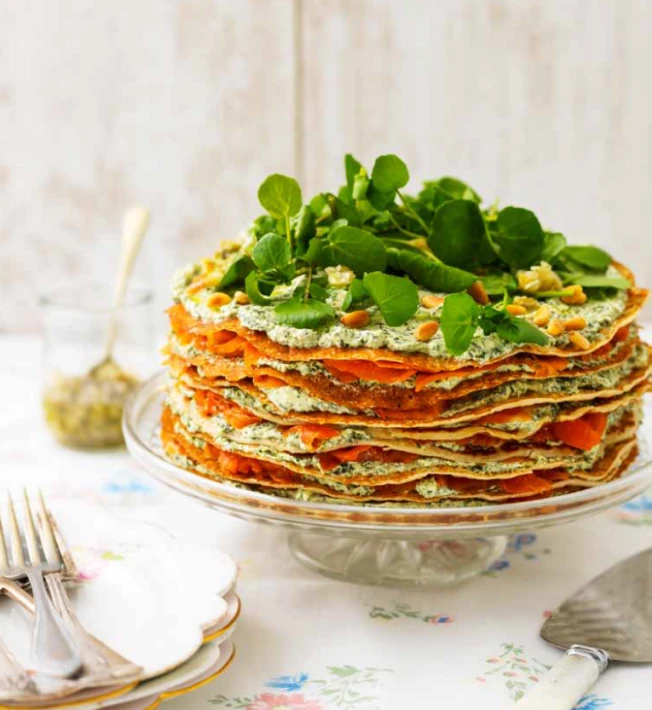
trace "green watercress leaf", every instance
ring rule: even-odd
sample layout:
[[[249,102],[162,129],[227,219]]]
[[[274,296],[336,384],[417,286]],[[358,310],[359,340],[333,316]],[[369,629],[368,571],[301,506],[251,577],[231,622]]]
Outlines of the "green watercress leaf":
[[[393,193],[405,186],[409,180],[409,172],[407,166],[398,156],[391,154],[378,157],[375,162],[372,171],[371,177],[374,187],[381,193]]]
[[[489,305],[484,307],[481,312],[479,324],[486,335],[496,332],[502,339],[516,343],[531,343],[545,346],[548,342],[548,337],[542,330],[523,318],[514,316],[506,311]]]
[[[330,209],[326,195],[319,193],[310,200],[309,205],[313,211],[317,219],[322,219],[330,214]]]
[[[567,241],[563,234],[554,232],[545,232],[543,248],[540,255],[540,259],[549,263],[553,263],[555,259],[567,246]]]
[[[290,246],[285,238],[277,234],[270,233],[261,238],[253,248],[252,257],[255,264],[265,275],[274,280],[290,280],[294,275],[296,267],[292,260],[292,255]]]
[[[293,178],[279,174],[272,174],[265,179],[258,190],[258,198],[261,205],[276,219],[288,219],[299,211],[302,205],[302,196],[300,187],[297,181]]]
[[[351,204],[352,200],[352,195],[347,185],[343,185],[338,189],[336,197],[343,203],[347,204]]]
[[[309,291],[311,296],[319,300],[325,301],[330,295],[327,289],[322,285],[314,281],[310,285]]]
[[[419,255],[425,258],[423,248],[409,242],[410,238],[397,231],[382,233],[381,238],[388,252],[388,263],[392,268],[397,269],[398,267],[392,264],[389,255],[389,251],[391,250],[395,252],[406,250]]]
[[[334,309],[328,304],[321,301],[310,298],[305,301],[295,297],[276,305],[274,310],[279,323],[296,328],[307,329],[316,329],[332,321],[335,315]]]
[[[329,195],[328,197],[332,215],[334,220],[345,220],[349,225],[359,227],[361,224],[360,216],[355,206],[344,202],[338,197],[334,195]]]
[[[478,277],[484,286],[486,291],[489,296],[497,296],[501,295],[506,291],[510,292],[516,289],[517,285],[515,278],[508,272],[503,272],[499,273],[493,273]]]
[[[360,172],[363,166],[352,154],[348,153],[345,156],[345,167],[346,183],[351,195],[353,196],[353,191],[355,178]]]
[[[446,176],[436,180],[424,182],[424,186],[419,196],[420,199],[430,204],[433,210],[437,208],[446,201],[457,199],[463,199],[472,201],[480,204],[482,200],[478,193],[468,185],[462,181],[456,178]]]
[[[355,176],[353,185],[352,194],[353,200],[357,201],[364,200],[366,197],[370,182],[366,172],[362,172]]]
[[[585,274],[587,275],[574,276],[569,283],[582,286],[584,288],[611,288],[621,290],[625,290],[631,288],[631,284],[624,276],[618,276],[610,277],[599,275]]]
[[[597,272],[604,273],[610,265],[612,260],[610,255],[600,248],[593,246],[567,246],[559,255],[562,260],[569,259],[581,266]]]
[[[252,271],[247,276],[245,280],[245,289],[248,296],[252,303],[263,306],[269,305],[271,301],[269,297],[273,291],[275,284],[263,278],[256,272]]]
[[[310,205],[303,205],[293,221],[293,225],[295,236],[295,244],[296,256],[300,258],[305,254],[308,249],[310,241],[316,236],[316,216]]]
[[[315,238],[310,241],[307,250],[302,254],[301,259],[308,264],[316,265],[321,263],[325,259],[322,255],[326,245],[326,240],[322,238]]]
[[[382,212],[388,209],[395,203],[396,191],[383,192],[379,190],[373,182],[368,187],[367,195],[369,202],[374,209]]]
[[[249,231],[258,239],[268,233],[277,231],[277,220],[268,214],[264,214],[255,219]]]
[[[509,319],[499,322],[496,326],[496,331],[500,337],[511,342],[518,343],[530,343],[542,346],[548,344],[549,339],[545,332],[525,319],[520,317],[510,317]]]
[[[471,296],[465,293],[450,294],[445,298],[440,319],[440,326],[444,339],[447,352],[455,356],[463,354],[469,347],[477,328],[482,309]]]
[[[370,298],[362,280],[356,278],[350,284],[343,302],[342,306],[342,310],[349,311],[352,307],[357,308],[369,304]]]
[[[496,224],[496,231],[491,234],[492,241],[501,259],[513,268],[520,269],[527,268],[540,261],[544,243],[544,232],[535,214],[527,209],[515,207],[506,207],[499,212]]]
[[[365,275],[363,281],[364,287],[375,304],[379,309],[386,323],[391,326],[400,326],[411,318],[417,311],[419,304],[419,296],[417,286],[406,277],[401,277],[385,274],[377,271]]]
[[[454,293],[465,290],[478,280],[477,276],[468,272],[427,258],[419,253],[405,249],[390,248],[388,252],[388,259],[391,267],[397,271],[404,272],[416,283],[432,291],[446,293]]]
[[[239,258],[231,264],[223,276],[218,286],[218,290],[222,291],[230,287],[242,284],[249,273],[255,269],[255,265],[253,261],[247,254]]]
[[[362,276],[365,272],[378,271],[384,271],[387,265],[387,254],[382,240],[376,237],[369,232],[355,227],[347,226],[339,226],[329,234],[320,256],[320,264],[324,266],[334,266],[340,264],[349,268],[358,276]]]
[[[484,219],[477,203],[467,200],[457,199],[448,201],[440,205],[435,213],[430,234],[428,238],[428,243],[433,253],[445,263],[460,268],[472,268],[477,265],[491,263],[496,257],[488,241]]]

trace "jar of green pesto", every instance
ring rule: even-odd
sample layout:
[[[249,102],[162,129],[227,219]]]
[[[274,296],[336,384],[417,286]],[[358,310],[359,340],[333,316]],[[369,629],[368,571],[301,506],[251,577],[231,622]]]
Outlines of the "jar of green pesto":
[[[111,361],[102,363],[107,331],[111,326],[113,294],[110,289],[92,284],[56,288],[41,298],[43,318],[44,370],[42,402],[46,423],[58,441],[67,446],[83,449],[113,447],[123,444],[121,421],[125,402],[136,386],[155,367],[152,325],[152,295],[147,289],[133,288],[127,296],[116,317],[117,335]]]

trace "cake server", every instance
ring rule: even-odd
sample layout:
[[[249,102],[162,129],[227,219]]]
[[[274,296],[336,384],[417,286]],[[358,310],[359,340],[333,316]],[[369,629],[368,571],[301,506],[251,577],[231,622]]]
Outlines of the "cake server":
[[[636,663],[652,663],[652,547],[617,564],[593,580],[569,598],[547,619],[541,630],[541,636],[552,645],[568,650],[566,654],[517,706],[521,710],[572,710],[578,700],[589,690],[612,661]]]

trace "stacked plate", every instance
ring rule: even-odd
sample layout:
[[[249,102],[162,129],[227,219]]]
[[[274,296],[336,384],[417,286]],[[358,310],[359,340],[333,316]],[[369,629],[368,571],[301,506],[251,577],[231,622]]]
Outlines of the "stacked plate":
[[[52,509],[74,558],[82,583],[69,590],[72,604],[81,623],[90,634],[142,669],[136,682],[81,689],[65,684],[65,691],[47,678],[31,672],[31,620],[15,602],[3,598],[0,604],[0,639],[22,667],[29,670],[39,692],[18,701],[3,699],[0,707],[37,707],[93,709],[111,707],[117,710],[153,708],[163,700],[189,692],[205,684],[226,670],[236,653],[231,638],[241,611],[240,599],[235,591],[237,568],[233,560],[214,546],[176,539],[158,524],[124,519],[123,514],[76,501],[54,501]],[[76,544],[83,533],[83,544]]]

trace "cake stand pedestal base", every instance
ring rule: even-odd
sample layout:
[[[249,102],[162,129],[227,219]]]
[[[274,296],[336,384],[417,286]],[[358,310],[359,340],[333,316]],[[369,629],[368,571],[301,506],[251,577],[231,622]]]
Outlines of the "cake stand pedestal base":
[[[505,552],[508,536],[481,537],[453,540],[400,540],[369,537],[344,537],[294,532],[289,537],[290,550],[298,561],[310,569],[332,578],[358,583],[394,586],[447,586],[461,583],[485,571]]]

